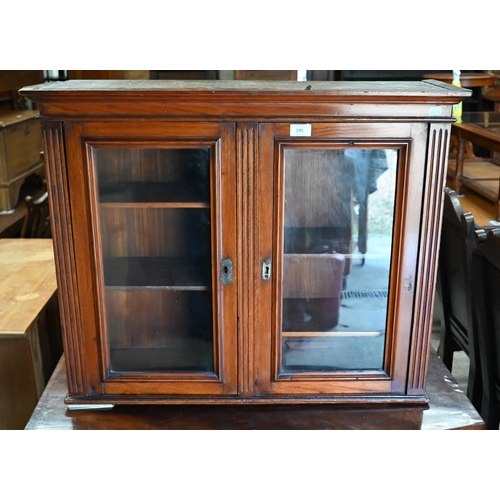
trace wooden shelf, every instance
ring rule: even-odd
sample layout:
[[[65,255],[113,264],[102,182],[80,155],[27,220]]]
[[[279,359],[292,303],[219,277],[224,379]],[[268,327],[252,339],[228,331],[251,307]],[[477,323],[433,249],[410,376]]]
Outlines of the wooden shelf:
[[[292,331],[294,332],[283,332],[282,337],[341,337],[377,337],[383,334],[378,331],[354,332],[339,332],[327,331],[323,332],[319,331],[306,331],[298,332]]]
[[[208,278],[203,276],[201,270],[206,266],[198,265],[189,259],[158,257],[109,257],[104,259],[104,275],[106,288],[111,289],[115,288],[132,290],[136,288],[150,287],[180,291],[207,291],[212,288]],[[207,269],[210,269],[210,262],[207,262]]]
[[[486,159],[477,159],[473,160],[465,160],[464,162],[463,175],[465,178],[483,180],[498,180],[500,177],[500,166]]]
[[[100,183],[99,190],[99,199],[101,206],[115,206],[125,207],[129,206],[146,208],[155,206],[171,208],[204,208],[209,207],[209,197],[208,188],[206,193],[201,193],[201,189],[194,189],[197,187],[193,183],[173,182],[112,182],[108,183]]]
[[[111,365],[114,371],[124,371],[128,372],[132,371],[141,372],[161,371],[191,373],[196,372],[210,374],[213,370],[213,348],[211,343],[201,340],[187,339],[183,342],[178,342],[170,347],[146,348],[141,347],[121,348],[112,348],[110,353],[111,357]]]
[[[205,203],[191,202],[108,202],[99,204],[103,208],[145,208],[143,209],[152,208],[161,208],[172,209],[179,208],[183,209],[196,208],[209,208],[209,205]]]

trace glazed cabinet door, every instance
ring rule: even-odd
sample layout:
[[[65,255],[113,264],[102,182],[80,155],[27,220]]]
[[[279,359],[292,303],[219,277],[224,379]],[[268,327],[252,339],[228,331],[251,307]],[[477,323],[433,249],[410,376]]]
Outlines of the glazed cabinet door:
[[[256,334],[256,356],[260,370],[257,376],[256,392],[261,396],[294,395],[298,397],[342,397],[361,400],[365,395],[405,395],[412,337],[415,333],[412,321],[426,155],[427,126],[423,124],[365,123],[260,124],[259,129],[259,146],[258,189],[261,195],[256,216],[259,220],[257,258],[259,265],[259,291],[256,306],[259,322]]]
[[[85,342],[80,347],[87,369],[88,385],[91,393],[117,397],[149,394],[153,397],[175,395],[208,396],[233,394],[236,390],[236,287],[235,216],[236,210],[234,168],[234,126],[230,124],[144,122],[130,123],[94,123],[66,125],[67,150],[80,152],[67,159],[73,224],[75,228],[75,250]]]

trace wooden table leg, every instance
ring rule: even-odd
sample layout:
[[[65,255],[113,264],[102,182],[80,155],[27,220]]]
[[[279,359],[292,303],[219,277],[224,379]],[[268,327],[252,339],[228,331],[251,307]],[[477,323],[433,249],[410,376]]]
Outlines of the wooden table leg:
[[[465,150],[469,159],[475,159],[477,158],[474,152],[474,150],[472,142],[468,141],[464,141],[465,146]]]
[[[458,194],[462,194],[463,180],[463,176],[464,154],[464,140],[459,136],[459,141],[457,159],[456,171],[455,180],[455,190]]]
[[[500,222],[500,177],[499,180],[499,185],[497,197],[496,204],[496,221]]]

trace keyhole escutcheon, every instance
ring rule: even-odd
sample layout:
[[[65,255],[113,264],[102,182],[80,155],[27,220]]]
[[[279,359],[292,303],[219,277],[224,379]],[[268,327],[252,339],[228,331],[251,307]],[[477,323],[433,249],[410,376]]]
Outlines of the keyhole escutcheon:
[[[232,284],[233,280],[233,263],[231,259],[226,258],[222,260],[221,265],[221,279],[223,284],[227,285]]]
[[[269,281],[271,277],[271,260],[267,259],[263,261],[262,266],[262,279],[265,281]]]

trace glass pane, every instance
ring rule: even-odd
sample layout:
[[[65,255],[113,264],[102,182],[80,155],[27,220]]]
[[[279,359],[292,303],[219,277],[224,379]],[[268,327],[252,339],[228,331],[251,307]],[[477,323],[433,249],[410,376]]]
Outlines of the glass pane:
[[[282,370],[287,372],[353,370],[381,370],[383,366],[391,252],[397,161],[396,150],[370,149],[290,149],[284,151],[284,180],[285,184],[282,329]]]
[[[94,148],[94,159],[98,183],[99,210],[101,231],[101,245],[104,273],[107,331],[112,371],[214,372],[213,351],[210,204],[210,152],[208,148],[186,149]]]

